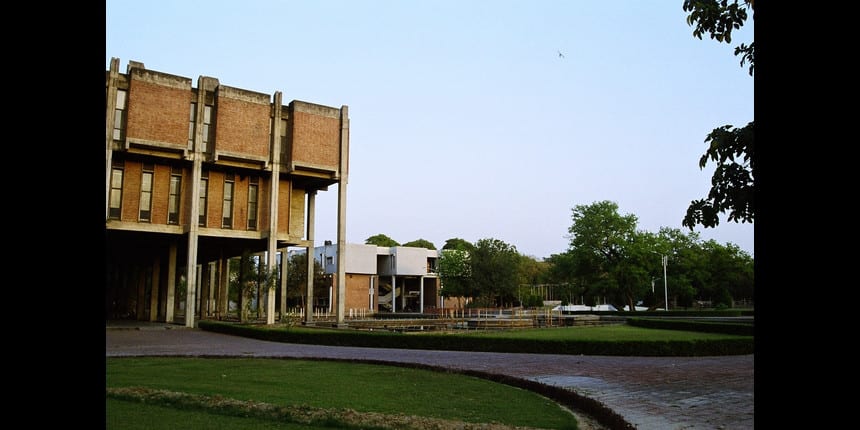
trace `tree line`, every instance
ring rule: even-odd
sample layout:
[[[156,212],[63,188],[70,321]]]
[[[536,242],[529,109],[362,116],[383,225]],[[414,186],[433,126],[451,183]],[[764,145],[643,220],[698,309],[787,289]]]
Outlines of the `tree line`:
[[[542,261],[519,253],[515,246],[495,238],[484,238],[472,243],[460,238],[448,239],[442,248],[438,264],[443,296],[465,300],[472,307],[540,306],[544,298],[535,292],[535,286],[552,285],[554,297],[563,303],[593,305],[601,302],[613,304],[617,309],[643,307],[666,307],[665,296],[669,298],[670,308],[688,308],[704,301],[714,307],[733,307],[735,300],[752,300],[754,282],[753,257],[732,243],[721,244],[713,240],[702,241],[697,233],[664,227],[655,232],[638,230],[638,217],[632,214],[620,214],[616,202],[600,201],[592,204],[575,206],[572,210],[572,224],[568,230],[569,246],[564,252],[552,255]],[[366,243],[381,246],[400,246],[383,233],[367,238]],[[664,256],[667,264],[665,282],[663,266]],[[411,243],[428,242],[420,239]]]

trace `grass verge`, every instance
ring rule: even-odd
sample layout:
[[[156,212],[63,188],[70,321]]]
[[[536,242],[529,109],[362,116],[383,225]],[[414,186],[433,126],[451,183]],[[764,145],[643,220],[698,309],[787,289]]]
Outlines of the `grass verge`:
[[[142,402],[147,407],[177,407],[183,411],[236,416],[314,426],[333,426],[337,428],[394,428],[437,429],[451,428],[451,423],[460,422],[476,426],[463,428],[490,428],[477,425],[519,426],[552,429],[577,429],[574,416],[551,399],[517,387],[458,373],[360,363],[293,359],[179,358],[148,357],[144,358],[107,358],[108,422],[121,423],[134,418],[124,406],[131,401]],[[152,428],[164,428],[158,415],[148,416]],[[305,420],[305,412],[315,412],[317,420]],[[385,422],[396,423],[394,427],[379,426]]]

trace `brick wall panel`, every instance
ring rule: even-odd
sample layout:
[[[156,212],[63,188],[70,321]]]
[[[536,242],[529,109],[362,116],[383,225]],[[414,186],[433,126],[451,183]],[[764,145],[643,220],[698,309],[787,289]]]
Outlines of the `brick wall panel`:
[[[368,309],[369,303],[369,295],[370,279],[371,275],[350,274],[346,274],[345,311],[348,315],[348,309]]]
[[[289,233],[291,236],[304,237],[305,233],[304,231],[305,227],[304,223],[305,211],[305,194],[304,190],[294,188],[292,195],[289,196],[290,200],[290,204],[289,205],[290,211],[288,219],[289,223]]]
[[[270,198],[271,182],[270,178],[266,176],[262,176],[259,181],[258,210],[258,231],[269,231],[269,224]]]
[[[340,119],[332,117],[312,114],[305,112],[298,111],[293,112],[292,143],[291,160],[300,164],[305,163],[310,165],[323,167],[333,170],[339,169],[340,127]]]
[[[167,225],[168,221],[169,190],[170,182],[170,166],[160,165],[155,165],[153,176],[152,205],[151,210],[151,223]]]
[[[137,79],[132,79],[128,94],[127,137],[175,144],[183,147],[187,146],[190,104],[192,95],[191,91],[156,84]]]
[[[247,218],[248,206],[248,196],[250,180],[249,176],[243,176],[235,175],[234,198],[233,204],[234,208],[233,215],[233,224],[232,229],[237,230],[248,230]]]
[[[208,206],[209,210],[207,214],[207,226],[211,228],[221,228],[222,224],[223,195],[224,189],[224,174],[220,172],[213,172],[215,171],[209,173],[209,185]]]
[[[279,188],[278,203],[278,219],[277,232],[280,234],[289,234],[289,226],[291,210],[290,186],[290,182],[285,180],[280,180],[278,184]]]
[[[183,167],[181,171],[182,178],[181,181],[180,214],[179,225],[186,226],[190,217],[191,205],[191,200],[193,197],[193,190],[190,188],[192,176],[190,169]]]
[[[123,174],[123,184],[121,216],[121,221],[128,222],[137,222],[139,218],[140,190],[141,182],[142,165],[137,162],[126,161]]]
[[[179,225],[188,225],[188,219],[189,221],[191,207],[190,204],[190,200],[193,196],[193,191],[190,187],[192,181],[191,170],[183,167],[181,170],[180,199],[180,210]]]
[[[237,90],[229,90],[219,91],[216,109],[215,149],[251,155],[268,157],[269,153],[270,129],[270,104],[267,99],[265,103],[237,98],[230,96]]]

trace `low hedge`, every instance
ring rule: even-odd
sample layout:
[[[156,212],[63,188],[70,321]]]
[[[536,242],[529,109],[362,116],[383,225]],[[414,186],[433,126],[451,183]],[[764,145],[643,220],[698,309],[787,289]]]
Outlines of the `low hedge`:
[[[706,321],[684,320],[671,320],[647,318],[628,318],[626,322],[630,325],[644,328],[648,328],[691,331],[713,333],[747,336],[754,336],[754,324],[741,322],[722,322]]]
[[[487,352],[588,355],[631,356],[705,356],[750,354],[754,352],[754,338],[674,341],[605,341],[583,340],[546,340],[474,337],[445,334],[423,334],[419,336],[392,332],[371,332],[340,329],[286,328],[205,320],[200,320],[199,327],[204,330],[270,341],[289,343],[363,347]]]

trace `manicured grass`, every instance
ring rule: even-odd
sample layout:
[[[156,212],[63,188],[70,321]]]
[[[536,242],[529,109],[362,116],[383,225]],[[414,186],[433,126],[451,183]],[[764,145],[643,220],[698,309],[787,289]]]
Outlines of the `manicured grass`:
[[[414,415],[481,423],[497,422],[505,424],[555,429],[576,429],[575,418],[555,403],[532,392],[474,377],[427,370],[370,364],[288,359],[198,358],[176,358],[148,357],[144,358],[108,358],[106,365],[106,387],[142,387],[282,405],[302,405],[321,408],[346,408],[361,412]],[[137,413],[124,411],[125,401],[108,401],[108,423],[116,420],[119,429],[132,428],[122,426],[123,420],[141,421],[130,416],[120,419],[111,415]],[[158,412],[153,416],[146,413],[151,428],[164,428],[160,425],[177,421],[162,421]],[[203,413],[201,420],[205,423],[209,414]],[[249,428],[258,428],[249,423]]]
[[[119,430],[151,430],[155,429],[200,430],[331,430],[331,427],[314,426],[248,417],[227,416],[203,411],[178,409],[170,407],[113,399],[108,398],[106,402],[106,429]]]
[[[520,339],[566,341],[680,341],[699,340],[740,339],[747,338],[746,336],[674,330],[643,328],[622,324],[615,325],[568,327],[489,331],[479,331],[456,334],[459,335],[506,339]]]

